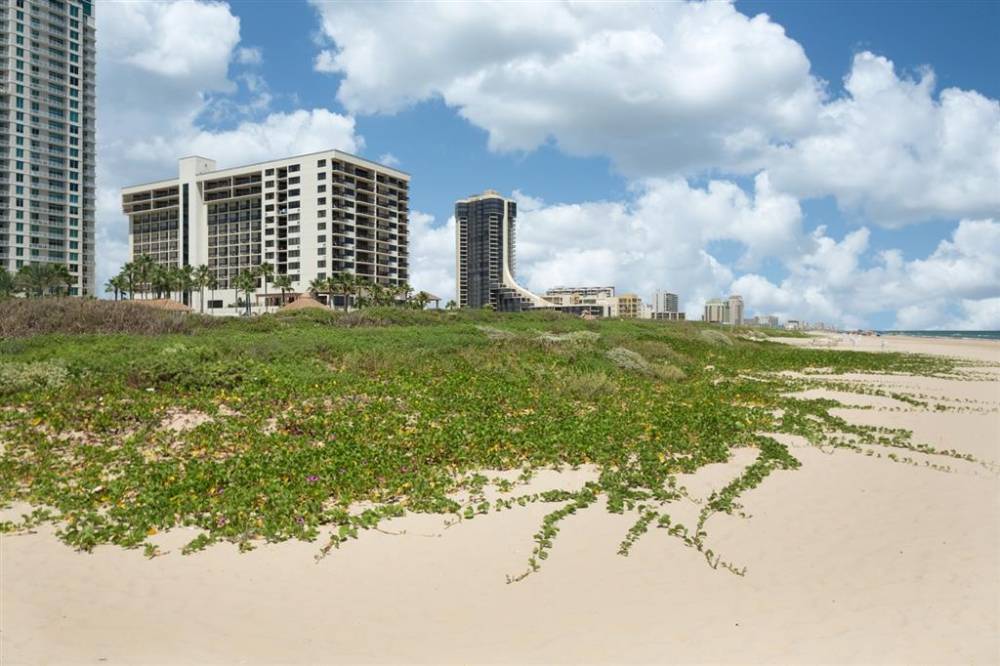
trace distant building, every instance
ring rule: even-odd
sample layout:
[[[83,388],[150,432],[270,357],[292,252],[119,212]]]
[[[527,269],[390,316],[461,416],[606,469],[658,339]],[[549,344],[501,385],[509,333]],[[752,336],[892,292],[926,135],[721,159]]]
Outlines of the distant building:
[[[615,294],[615,287],[611,286],[604,287],[557,287],[548,289],[544,296],[545,300],[557,305],[595,304],[599,301],[614,298]]]
[[[219,170],[214,160],[197,156],[180,158],[176,177],[122,188],[122,207],[129,220],[130,260],[144,255],[159,265],[169,267],[207,266],[217,285],[215,297],[209,292],[203,305],[200,290],[183,296],[210,314],[237,314],[240,295],[235,282],[238,275],[266,263],[272,266],[274,277],[288,277],[293,295],[307,292],[312,281],[348,275],[387,288],[408,283],[409,174],[338,150],[327,150]],[[278,306],[283,299],[278,290],[259,281],[255,296],[259,303]]]
[[[744,304],[741,296],[737,295],[732,295],[725,299],[712,299],[706,302],[702,319],[706,322],[737,326],[743,324],[743,320]]]
[[[721,299],[711,299],[705,303],[702,320],[708,323],[716,323],[721,324],[728,323],[728,302]]]
[[[803,327],[801,321],[789,319],[785,324],[784,328],[787,330],[798,330]]]
[[[632,292],[615,296],[615,288],[611,286],[595,287],[558,287],[547,290],[544,299],[552,306],[561,311],[577,314],[587,314],[595,317],[644,318],[644,305],[640,297]]]
[[[743,325],[743,319],[744,307],[742,297],[738,295],[732,295],[728,297],[729,313],[728,323],[735,326]]]
[[[751,321],[751,325],[758,327],[777,328],[779,327],[779,317],[772,315],[756,315]]]
[[[663,313],[678,312],[679,306],[679,300],[677,294],[660,290],[657,290],[654,294],[652,306],[654,313]]]
[[[659,320],[684,320],[686,315],[682,312],[679,312],[679,299],[677,294],[661,290],[657,290],[654,294],[650,317]]]
[[[643,306],[641,298],[637,295],[633,293],[627,293],[610,299],[610,316],[615,318],[630,319],[637,319],[641,317]]]
[[[515,279],[516,202],[502,196],[494,190],[487,190],[483,193],[459,200],[455,205],[456,233],[456,293],[459,307],[490,307],[499,311],[519,311],[527,309],[553,307],[551,303],[520,286]]]

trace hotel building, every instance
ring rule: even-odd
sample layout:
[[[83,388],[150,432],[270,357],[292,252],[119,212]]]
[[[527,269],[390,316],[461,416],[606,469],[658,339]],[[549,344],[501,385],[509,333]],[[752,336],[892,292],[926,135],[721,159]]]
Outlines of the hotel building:
[[[0,5],[0,266],[12,272],[27,264],[64,264],[75,281],[69,292],[74,295],[95,295],[95,285],[95,28],[94,3],[86,0],[4,0]]]
[[[704,308],[703,321],[710,323],[715,323],[731,325],[742,325],[744,322],[743,315],[744,309],[742,297],[737,295],[732,295],[725,299],[712,299],[706,302]]]
[[[311,281],[343,273],[388,287],[408,282],[408,210],[409,174],[336,150],[325,151],[232,168],[217,169],[214,160],[196,156],[179,159],[178,177],[121,189],[123,210],[129,219],[130,259],[146,254],[158,264],[177,267],[206,265],[214,272],[222,298],[206,300],[205,311],[219,314],[236,314],[238,297],[231,291],[237,274],[265,263],[273,265],[275,274],[290,277],[294,293],[306,292]],[[277,304],[276,290],[270,286],[267,292]],[[258,282],[258,298],[266,289]]]
[[[685,313],[679,311],[679,299],[677,294],[661,290],[657,290],[654,294],[651,316],[652,319],[662,320],[681,321],[685,320]]]
[[[483,193],[459,200],[455,205],[456,235],[456,293],[458,306],[474,308],[489,307],[498,311],[518,311],[534,308],[552,308],[551,303],[520,286],[515,280],[516,262],[515,250],[517,203],[493,190],[487,190]]]

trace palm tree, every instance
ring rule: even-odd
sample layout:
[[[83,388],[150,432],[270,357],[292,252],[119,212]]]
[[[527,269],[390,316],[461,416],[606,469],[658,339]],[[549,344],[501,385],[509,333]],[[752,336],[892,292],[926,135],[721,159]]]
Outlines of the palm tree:
[[[137,282],[137,268],[133,262],[126,262],[118,275],[120,282],[120,287],[123,292],[128,292],[130,300],[134,298],[134,293]]]
[[[0,298],[4,298],[13,296],[18,291],[15,276],[4,267],[0,266]]]
[[[315,298],[322,294],[326,293],[327,285],[325,279],[317,278],[311,281],[309,285],[309,291]]]
[[[448,310],[452,310],[457,308],[457,303],[453,300],[449,300],[446,305],[446,309]]]
[[[367,307],[371,303],[372,297],[372,284],[368,279],[361,277],[354,277],[354,282],[355,304],[357,308]]]
[[[158,264],[154,264],[149,268],[148,275],[148,281],[151,292],[155,293],[156,298],[161,299],[165,292],[169,296],[172,291],[174,282],[173,269]]]
[[[252,305],[251,296],[256,289],[258,277],[255,270],[249,270],[239,273],[232,283],[237,290],[237,293],[243,292],[246,298],[245,305],[247,315],[252,315]]]
[[[413,291],[414,292],[413,288],[408,282],[401,282],[396,288],[398,295],[402,297],[403,305],[409,305],[414,297]]]
[[[430,299],[430,295],[425,291],[420,291],[414,296],[412,301],[415,307],[421,310],[425,308]]]
[[[49,268],[52,282],[57,294],[58,294],[63,286],[65,286],[66,296],[69,296],[72,288],[76,281],[65,264],[50,264]]]
[[[210,271],[206,285],[208,287],[210,294],[210,303],[215,301],[214,297],[214,293],[218,286],[218,280],[217,275],[214,271]]]
[[[256,273],[262,278],[264,297],[264,306],[265,312],[267,312],[268,302],[268,291],[267,293],[268,282],[273,279],[275,272],[274,265],[265,262],[257,266]]]
[[[59,283],[59,278],[54,272],[51,264],[35,264],[24,264],[19,270],[16,278],[18,286],[29,296],[33,295],[43,297],[50,292],[53,286]]]
[[[157,265],[149,255],[143,254],[134,260],[134,274],[133,278],[136,282],[139,289],[140,293],[150,292],[153,290],[152,283],[154,275],[156,271]]]
[[[180,302],[188,301],[184,304],[191,306],[191,301],[192,291],[196,285],[195,276],[195,268],[190,265],[185,265],[177,270],[176,274],[177,284],[180,295]]]
[[[283,306],[286,302],[285,294],[293,288],[292,282],[290,278],[286,273],[282,275],[277,275],[274,279],[273,283],[275,287],[279,289],[281,293],[281,302]]]
[[[204,296],[205,288],[209,286],[210,278],[214,277],[213,273],[209,267],[205,265],[200,265],[193,271],[193,284],[199,288],[200,292],[200,312],[204,314]]]
[[[333,304],[332,297],[333,293],[340,293],[343,297],[343,308],[345,312],[349,310],[350,297],[354,292],[356,283],[353,275],[345,272],[341,272],[328,279],[328,287],[331,293],[331,308]]]
[[[109,279],[104,285],[105,293],[114,293],[114,300],[118,302],[120,291],[118,281],[118,275]]]

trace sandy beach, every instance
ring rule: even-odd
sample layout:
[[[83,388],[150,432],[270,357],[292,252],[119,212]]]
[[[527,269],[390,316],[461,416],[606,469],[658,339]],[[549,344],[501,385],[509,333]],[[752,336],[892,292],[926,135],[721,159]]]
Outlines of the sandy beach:
[[[178,551],[191,536],[180,529],[159,537],[168,554],[148,561],[141,552],[103,546],[91,554],[76,553],[48,532],[3,537],[0,552],[0,662],[5,664],[356,663],[996,663],[1000,661],[1000,479],[995,468],[948,458],[949,472],[924,466],[918,453],[909,464],[847,451],[825,451],[792,441],[802,469],[777,472],[741,499],[746,517],[718,515],[711,518],[710,547],[747,571],[745,577],[708,567],[702,555],[655,529],[622,558],[615,550],[634,518],[591,509],[567,520],[544,568],[520,582],[507,585],[506,576],[523,572],[540,519],[551,508],[537,505],[444,527],[441,516],[408,516],[386,525],[387,532],[369,532],[317,563],[318,543],[265,544],[244,555],[227,543],[188,557]],[[926,409],[893,399],[844,393],[838,414],[853,422],[913,429],[914,440],[1000,462],[1000,371],[978,367],[976,380],[854,375],[838,379],[925,397]],[[920,352],[1000,363],[1000,342],[830,336],[789,343],[878,351]],[[728,464],[710,466],[682,481],[694,498],[703,498],[738,474],[751,458],[737,454]],[[568,485],[587,477],[587,469],[560,473]],[[677,510],[697,513],[696,503]]]

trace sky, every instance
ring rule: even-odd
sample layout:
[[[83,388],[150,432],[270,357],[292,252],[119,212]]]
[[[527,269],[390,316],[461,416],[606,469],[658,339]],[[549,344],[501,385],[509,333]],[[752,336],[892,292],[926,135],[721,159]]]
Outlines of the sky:
[[[851,327],[911,329],[1000,329],[1000,42],[1000,2],[744,2],[542,3],[214,1],[136,2],[108,0],[98,6],[98,278],[103,285],[128,258],[127,220],[120,212],[120,187],[176,175],[176,158],[198,153],[226,167],[336,147],[411,173],[411,284],[447,299],[454,297],[454,200],[492,188],[519,201],[517,279],[532,290],[571,285],[611,285],[649,300],[657,288],[677,293],[690,318],[698,318],[705,299],[740,293],[748,313]]]

